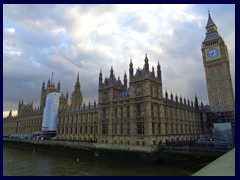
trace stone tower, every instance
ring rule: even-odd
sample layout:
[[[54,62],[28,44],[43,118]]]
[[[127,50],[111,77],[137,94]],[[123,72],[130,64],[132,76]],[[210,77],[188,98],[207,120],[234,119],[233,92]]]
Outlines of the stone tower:
[[[71,107],[81,106],[83,101],[82,92],[81,93],[81,88],[79,80],[79,74],[78,72],[77,79],[77,80],[75,84],[74,90],[71,97]]]
[[[33,111],[33,101],[30,102],[26,104],[25,105],[23,100],[21,101],[20,99],[18,106],[18,115],[19,117],[28,115],[32,113]]]
[[[68,92],[67,92],[65,97],[62,92],[62,94],[61,94],[59,102],[59,111],[64,110],[62,109],[67,109],[68,107]]]
[[[60,93],[61,88],[60,81],[59,81],[57,86],[55,89],[55,84],[53,82],[53,71],[52,74],[51,80],[50,82],[50,77],[47,84],[47,87],[45,87],[45,81],[43,81],[41,92],[40,107],[41,110],[45,109],[43,108],[45,107],[47,94],[51,93],[52,92],[56,92]]]
[[[210,12],[208,12],[208,21],[206,27],[206,35],[204,40],[202,43],[202,49],[201,47],[202,52],[203,62],[205,70],[207,86],[209,102],[211,111],[214,112],[233,111],[235,110],[234,97],[231,77],[230,72],[230,65],[227,47],[224,41],[218,32],[216,24],[213,21],[211,17]]]

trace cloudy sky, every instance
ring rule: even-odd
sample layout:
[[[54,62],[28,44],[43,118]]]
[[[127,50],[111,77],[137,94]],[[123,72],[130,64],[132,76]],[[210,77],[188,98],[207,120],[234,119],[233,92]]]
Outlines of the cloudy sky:
[[[26,102],[33,100],[34,108],[39,106],[42,81],[47,82],[53,70],[54,74],[53,80],[56,84],[60,79],[61,85],[61,91],[72,93],[78,72],[80,76],[81,88],[85,102],[93,101],[98,98],[98,75],[101,68],[104,77],[108,76],[111,65],[113,66],[115,75],[123,79],[124,72],[128,72],[130,58],[133,62],[134,68],[143,67],[146,52],[151,66],[156,66],[159,60],[162,70],[163,92],[167,91],[193,100],[195,94],[205,103],[208,103],[206,84],[201,52],[201,44],[205,36],[205,28],[208,16],[208,8],[210,8],[211,15],[220,33],[228,47],[233,85],[235,90],[235,5],[182,5],[145,5],[48,5],[14,5],[8,4],[3,6],[3,111],[3,115],[11,109],[15,112],[21,98]]]

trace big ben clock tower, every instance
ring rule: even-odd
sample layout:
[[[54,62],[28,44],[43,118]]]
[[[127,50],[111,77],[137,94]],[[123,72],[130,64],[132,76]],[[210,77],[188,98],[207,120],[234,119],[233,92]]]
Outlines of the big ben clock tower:
[[[213,21],[211,17],[210,12],[208,12],[208,21],[206,27],[206,35],[204,40],[202,43],[202,52],[203,62],[205,70],[206,78],[210,108],[212,112],[218,112],[235,111],[235,106],[234,99],[233,90],[230,72],[230,65],[227,47],[222,37],[218,34],[217,27]]]

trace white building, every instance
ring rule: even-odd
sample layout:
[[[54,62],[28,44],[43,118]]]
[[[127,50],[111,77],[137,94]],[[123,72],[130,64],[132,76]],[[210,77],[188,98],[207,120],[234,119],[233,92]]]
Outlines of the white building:
[[[42,131],[56,131],[57,129],[57,121],[58,113],[59,103],[60,93],[56,92],[52,92],[47,95],[46,101],[46,105],[44,109],[42,125]]]

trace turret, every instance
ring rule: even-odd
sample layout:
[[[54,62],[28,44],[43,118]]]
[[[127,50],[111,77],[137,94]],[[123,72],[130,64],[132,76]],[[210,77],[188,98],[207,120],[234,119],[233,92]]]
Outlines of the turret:
[[[110,80],[112,81],[114,76],[113,71],[113,67],[111,65],[110,74]]]
[[[130,79],[133,78],[133,66],[132,59],[130,59],[129,69],[129,73]]]
[[[12,110],[10,110],[8,117],[12,117]]]
[[[102,84],[102,79],[103,81],[102,77],[102,73],[100,69],[99,78],[99,86],[103,85]]]
[[[153,67],[152,65],[152,75],[155,77],[154,65]]]
[[[127,89],[127,75],[125,70],[124,79],[124,88]]]
[[[68,101],[68,90],[66,94],[66,98]]]
[[[162,82],[161,73],[161,68],[158,60],[157,71],[157,77],[160,81],[161,82]]]
[[[74,90],[71,97],[71,107],[73,107],[75,109],[76,106],[81,106],[82,104],[82,99],[83,101],[82,94],[80,88],[79,74],[78,72],[77,79],[75,85]]]
[[[47,84],[47,88],[51,87],[50,86],[50,79],[49,79]]]
[[[168,92],[166,90],[165,95],[166,101],[168,98]]]
[[[147,55],[146,53],[145,59],[144,62],[145,60],[144,68],[146,72],[149,72],[149,65]]]
[[[42,86],[42,90],[45,90],[45,81],[43,81]]]
[[[60,94],[60,82],[59,80],[57,87],[57,90]]]
[[[182,105],[182,98],[180,94],[180,102]]]
[[[199,109],[198,104],[198,99],[196,95],[195,96],[195,102],[194,103],[196,111],[197,110]]]

